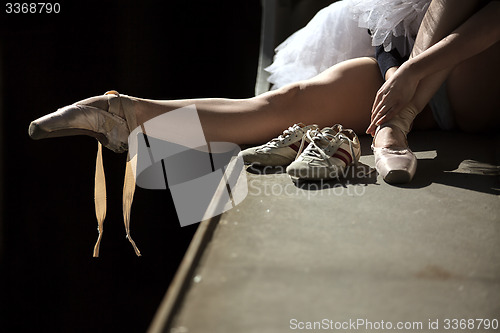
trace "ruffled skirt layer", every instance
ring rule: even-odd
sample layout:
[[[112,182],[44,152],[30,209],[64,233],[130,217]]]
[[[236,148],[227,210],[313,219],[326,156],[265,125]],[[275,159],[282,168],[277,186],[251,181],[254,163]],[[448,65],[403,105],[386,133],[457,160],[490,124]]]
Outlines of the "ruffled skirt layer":
[[[311,78],[337,63],[354,58],[368,56],[374,56],[374,46],[383,45],[387,51],[393,48],[397,48],[402,56],[407,55],[410,51],[422,19],[431,0],[342,0],[320,10],[306,26],[296,32],[276,48],[276,54],[272,65],[265,69],[271,74],[267,81],[272,83],[274,88],[278,88],[287,84]]]

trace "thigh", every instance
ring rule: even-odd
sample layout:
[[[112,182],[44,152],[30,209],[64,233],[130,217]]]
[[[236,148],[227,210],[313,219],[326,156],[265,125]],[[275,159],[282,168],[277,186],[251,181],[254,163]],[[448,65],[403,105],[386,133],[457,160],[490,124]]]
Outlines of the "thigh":
[[[287,110],[294,118],[306,123],[315,123],[321,126],[331,126],[339,122],[345,127],[350,128],[360,134],[365,132],[370,122],[371,109],[374,101],[375,95],[383,82],[377,63],[373,58],[358,58],[339,63],[312,79],[298,83],[293,98],[288,100]]]
[[[500,57],[500,42],[480,54],[465,61],[452,70],[447,81],[448,95],[458,128],[465,131],[475,131],[486,130],[500,127],[500,99],[498,95],[500,92],[500,63],[498,60]]]

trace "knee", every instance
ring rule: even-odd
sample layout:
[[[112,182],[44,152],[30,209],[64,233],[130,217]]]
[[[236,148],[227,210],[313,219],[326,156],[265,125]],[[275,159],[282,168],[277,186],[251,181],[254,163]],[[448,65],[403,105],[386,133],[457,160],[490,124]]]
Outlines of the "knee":
[[[376,65],[378,66],[377,60],[373,57],[360,57],[362,58],[358,58],[360,59],[368,65]]]
[[[278,105],[288,104],[295,99],[306,86],[306,84],[302,82],[296,82],[298,83],[293,83],[280,88],[272,92],[267,96],[266,101],[270,104],[280,104]]]
[[[299,82],[294,83],[284,87],[283,94],[283,96],[290,99],[296,97],[302,91],[307,87],[307,83],[303,81],[299,81]]]
[[[297,99],[304,87],[304,83],[294,83],[282,87],[278,89],[270,91],[254,97],[251,99],[258,105],[260,105],[260,109],[265,109],[269,111],[273,114],[279,115],[283,112],[287,113],[297,104]]]

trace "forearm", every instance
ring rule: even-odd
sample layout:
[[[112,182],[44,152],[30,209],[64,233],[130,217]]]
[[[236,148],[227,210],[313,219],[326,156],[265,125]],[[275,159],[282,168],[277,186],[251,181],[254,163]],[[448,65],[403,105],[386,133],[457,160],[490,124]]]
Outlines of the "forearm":
[[[451,68],[463,61],[487,49],[500,40],[500,22],[498,19],[500,16],[500,2],[494,1],[484,7],[456,29],[449,35],[423,52],[408,61],[402,66],[414,75],[420,80],[434,73]]]

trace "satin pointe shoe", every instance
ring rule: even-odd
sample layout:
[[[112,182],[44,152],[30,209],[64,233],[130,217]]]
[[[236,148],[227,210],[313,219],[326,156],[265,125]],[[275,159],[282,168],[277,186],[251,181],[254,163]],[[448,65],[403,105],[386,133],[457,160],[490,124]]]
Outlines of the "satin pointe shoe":
[[[417,166],[417,161],[416,157],[409,147],[393,148],[388,148],[382,147],[378,148],[372,146],[375,158],[375,162],[377,171],[385,181],[390,184],[402,184],[409,183],[413,178],[415,174]]]
[[[402,184],[409,183],[413,178],[416,172],[417,166],[417,159],[415,155],[408,146],[406,138],[411,126],[413,120],[418,112],[413,106],[409,106],[401,112],[401,114],[386,122],[377,128],[373,142],[381,129],[387,127],[402,131],[405,138],[405,147],[375,147],[372,142],[372,149],[374,153],[376,169],[385,182],[392,184]]]
[[[121,95],[114,91],[109,91],[103,96],[89,98],[64,107],[54,112],[33,121],[29,127],[29,134],[31,138],[36,140],[45,138],[71,136],[76,135],[87,135],[95,138],[107,148],[118,153],[125,152],[128,148],[128,137],[131,131],[137,127],[135,116],[134,112],[125,112],[127,108],[123,108],[123,103],[131,103],[127,96]]]
[[[87,135],[98,139],[98,151],[96,160],[95,181],[94,201],[99,234],[94,249],[93,256],[98,258],[103,231],[103,224],[106,214],[106,208],[107,204],[105,178],[102,155],[102,145],[117,153],[125,152],[128,148],[128,136],[137,126],[136,116],[134,111],[133,102],[127,95],[121,95],[115,91],[109,91],[104,96],[92,97],[62,108],[57,111],[42,117],[32,122],[29,127],[29,134],[31,138],[36,140],[46,138],[79,135]],[[136,184],[131,160],[127,159],[123,192],[123,214],[126,234],[127,238],[132,245],[136,254],[140,256],[140,252],[130,235],[130,213]]]

